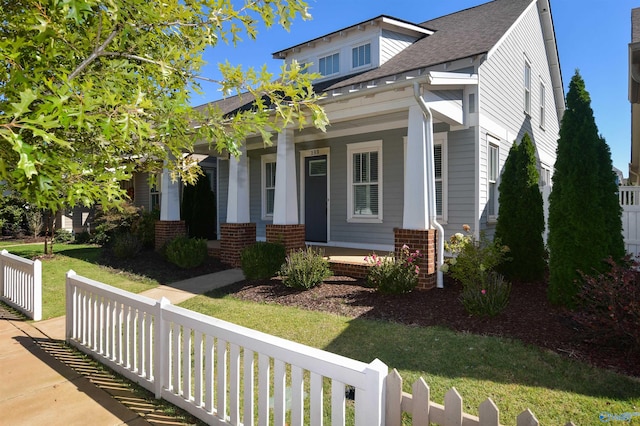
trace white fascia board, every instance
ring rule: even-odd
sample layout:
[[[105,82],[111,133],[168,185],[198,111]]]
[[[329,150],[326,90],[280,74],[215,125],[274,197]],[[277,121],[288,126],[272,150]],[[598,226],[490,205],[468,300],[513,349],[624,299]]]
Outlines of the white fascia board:
[[[434,71],[430,71],[428,74],[427,83],[432,86],[442,86],[449,85],[453,86],[466,85],[478,85],[478,74],[467,74],[451,72]]]
[[[426,35],[430,35],[434,33],[434,31],[415,25],[388,17],[384,16],[382,19],[383,23],[393,25],[393,26],[405,29]]]

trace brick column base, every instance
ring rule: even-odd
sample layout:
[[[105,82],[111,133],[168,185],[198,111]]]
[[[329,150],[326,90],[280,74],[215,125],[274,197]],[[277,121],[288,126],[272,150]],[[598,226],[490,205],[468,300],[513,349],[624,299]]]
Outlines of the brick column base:
[[[408,245],[411,252],[419,250],[422,255],[417,263],[420,269],[417,288],[424,290],[430,289],[435,287],[437,282],[436,269],[436,231],[432,229],[430,230],[415,230],[394,228],[395,252],[399,253],[403,245]]]
[[[283,225],[266,224],[266,241],[269,242],[283,244],[285,247],[287,253],[305,248],[305,224]]]
[[[177,221],[156,221],[155,226],[155,242],[154,246],[155,250],[159,250],[167,243],[173,239],[179,236],[183,236],[187,235],[185,221],[179,220]]]
[[[241,253],[243,249],[256,243],[256,223],[223,223],[220,228],[220,257],[221,261],[235,267],[241,267]]]

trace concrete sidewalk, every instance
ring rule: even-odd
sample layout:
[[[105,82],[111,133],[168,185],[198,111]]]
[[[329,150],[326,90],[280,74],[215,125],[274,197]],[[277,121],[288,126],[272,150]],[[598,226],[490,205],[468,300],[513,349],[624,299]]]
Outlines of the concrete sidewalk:
[[[59,425],[91,424],[96,425],[177,425],[184,424],[162,413],[156,405],[138,396],[127,386],[113,376],[95,367],[64,345],[65,317],[60,317],[35,323],[30,323],[0,307],[0,424],[15,425],[32,425],[36,424]],[[196,295],[240,281],[244,279],[241,269],[231,269],[148,290],[141,294],[156,299],[166,296],[174,305]]]

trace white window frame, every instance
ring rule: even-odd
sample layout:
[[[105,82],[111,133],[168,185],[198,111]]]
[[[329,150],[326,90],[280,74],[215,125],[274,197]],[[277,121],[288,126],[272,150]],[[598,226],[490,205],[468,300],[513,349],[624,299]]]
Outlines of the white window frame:
[[[324,77],[338,74],[340,71],[340,52],[334,52],[323,56],[318,59],[318,72]],[[334,65],[337,59],[337,71],[333,71],[334,67],[332,67],[332,71],[331,73],[324,73],[322,63],[324,59],[325,63],[325,69],[326,67],[326,60],[331,57],[332,65]]]
[[[488,135],[487,140],[487,217],[489,222],[493,222],[497,221],[499,209],[499,191],[500,169],[500,141]],[[491,207],[493,208],[493,212],[491,212]],[[495,156],[493,163],[492,159]]]
[[[382,140],[347,144],[347,222],[352,223],[382,223],[383,219],[383,163]],[[378,156],[378,213],[369,215],[354,214],[354,198],[353,193],[354,189],[353,174],[353,154],[377,152]]]
[[[161,190],[162,186],[162,173],[157,173],[155,177],[155,185],[149,185],[149,211],[154,211],[157,207],[157,211],[161,209],[162,194]],[[154,197],[157,197],[157,203],[154,203]]]
[[[524,110],[525,114],[530,115],[531,113],[531,74],[532,70],[530,62],[525,58],[524,69],[523,83],[524,93]]]
[[[545,129],[546,121],[546,87],[543,81],[540,81],[540,124],[540,128]]]
[[[263,220],[273,220],[273,212],[267,212],[267,193],[270,189],[274,191],[274,207],[275,205],[275,174],[274,177],[273,187],[272,188],[266,178],[267,164],[276,164],[277,154],[267,154],[261,156],[261,216]],[[277,171],[277,164],[276,169]]]
[[[371,54],[371,43],[372,42],[368,41],[352,47],[351,52],[351,65],[352,69],[357,69],[371,66],[372,61]],[[360,63],[359,60],[357,64],[353,62],[355,51],[361,48],[366,49],[367,45],[369,50],[369,61],[367,62]],[[365,61],[366,61],[366,50],[365,52]],[[359,57],[359,50],[358,52],[358,59]]]
[[[540,163],[539,182],[539,184],[540,188],[544,188],[548,186],[551,186],[551,167],[548,165],[544,163]]]

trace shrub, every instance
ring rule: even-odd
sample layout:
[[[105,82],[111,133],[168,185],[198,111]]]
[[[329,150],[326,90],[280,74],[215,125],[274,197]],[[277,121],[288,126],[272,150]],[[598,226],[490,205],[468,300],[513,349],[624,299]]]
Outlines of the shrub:
[[[54,241],[56,243],[67,243],[72,242],[74,238],[73,234],[69,231],[65,229],[57,229],[55,230]]]
[[[285,247],[281,244],[268,242],[257,242],[251,246],[244,249],[241,254],[241,267],[247,279],[263,279],[270,278],[276,275],[285,261],[286,255]]]
[[[471,314],[493,316],[501,312],[508,303],[511,286],[496,270],[507,258],[506,254],[510,249],[500,244],[499,240],[490,241],[482,231],[479,240],[475,238],[468,225],[463,225],[464,234],[460,233],[453,234],[449,241],[445,243],[445,249],[456,257],[448,259],[442,268],[443,272],[447,272],[462,284],[463,288],[461,300],[466,310]]]
[[[327,260],[319,253],[309,247],[305,250],[299,250],[289,254],[279,273],[283,278],[284,285],[288,287],[300,289],[309,289],[319,284],[326,278],[332,274]]]
[[[640,351],[640,276],[638,270],[639,263],[628,255],[621,261],[616,263],[611,257],[607,261],[609,268],[607,272],[590,275],[580,272],[582,286],[576,297],[577,310],[572,314],[575,320],[594,334],[598,341],[609,340],[617,346],[630,347]]]
[[[474,286],[464,287],[461,297],[462,302],[467,312],[473,315],[484,316],[494,316],[500,313],[507,305],[509,300],[511,285],[509,282],[505,281],[502,275],[494,271],[487,274],[485,287],[481,288]]]
[[[192,239],[185,236],[181,236],[170,241],[166,246],[165,251],[165,255],[168,261],[176,265],[181,268],[186,269],[192,268],[201,265],[208,256],[206,240],[202,239]]]
[[[507,259],[506,254],[509,250],[509,248],[500,244],[499,240],[491,241],[486,237],[485,232],[481,232],[479,240],[473,235],[469,226],[464,224],[463,229],[466,234],[458,233],[451,236],[449,241],[445,242],[445,249],[455,256],[447,260],[445,264],[442,268],[443,272],[448,272],[452,277],[460,282],[464,288],[469,287],[481,289],[486,287],[489,273],[495,270],[501,263]]]
[[[119,233],[114,236],[112,240],[111,249],[115,257],[122,259],[127,258],[134,257],[139,253],[142,248],[142,244],[140,240],[134,235],[127,233]]]
[[[86,244],[90,242],[91,240],[91,236],[88,231],[84,231],[75,235],[75,242],[79,244]]]
[[[160,214],[159,210],[154,210],[150,212],[141,211],[138,217],[133,222],[131,226],[131,231],[139,240],[144,248],[153,249],[155,242],[155,223],[160,219]]]
[[[130,232],[133,224],[137,221],[140,213],[138,208],[128,203],[124,202],[117,208],[104,210],[101,206],[97,207],[94,222],[95,226],[92,233],[92,242],[102,245],[106,245],[115,234]]]
[[[420,257],[420,251],[410,252],[408,245],[404,245],[398,254],[390,253],[385,257],[379,257],[374,253],[364,259],[372,265],[367,276],[367,281],[369,285],[377,289],[379,292],[387,294],[398,294],[410,292],[417,286],[418,282],[419,266],[415,263],[416,259]]]

